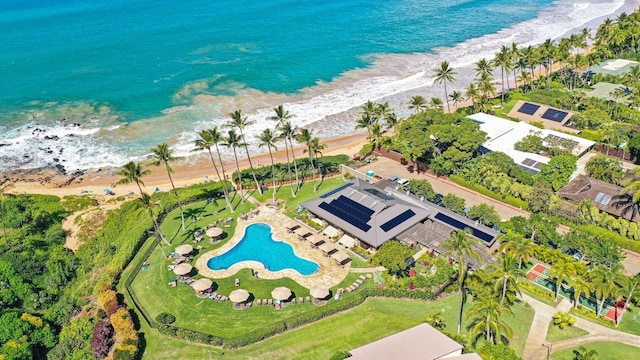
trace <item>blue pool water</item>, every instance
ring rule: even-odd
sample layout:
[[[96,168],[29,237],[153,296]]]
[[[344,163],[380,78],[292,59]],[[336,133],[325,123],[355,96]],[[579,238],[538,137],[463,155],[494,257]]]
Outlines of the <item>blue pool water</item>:
[[[207,266],[213,270],[223,270],[228,268],[237,263],[244,261],[256,261],[262,263],[267,270],[274,272],[286,269],[291,269],[296,271],[303,275],[311,275],[317,272],[319,267],[317,263],[296,256],[291,245],[281,242],[275,241],[272,237],[271,228],[268,224],[257,223],[251,225],[246,228],[244,236],[238,244],[224,254],[212,258],[207,262]]]

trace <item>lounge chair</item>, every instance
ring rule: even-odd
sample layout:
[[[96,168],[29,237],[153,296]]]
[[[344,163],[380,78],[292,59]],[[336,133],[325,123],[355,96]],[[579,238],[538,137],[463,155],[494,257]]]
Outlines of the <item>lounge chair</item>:
[[[268,299],[268,305],[272,305],[273,303],[272,299]]]
[[[310,303],[311,302],[311,298],[308,296],[307,296],[305,301],[307,302],[305,303]]]
[[[236,287],[240,286],[240,280],[239,278],[235,278],[235,285]]]
[[[291,300],[291,304],[296,304],[296,298],[294,298]]]

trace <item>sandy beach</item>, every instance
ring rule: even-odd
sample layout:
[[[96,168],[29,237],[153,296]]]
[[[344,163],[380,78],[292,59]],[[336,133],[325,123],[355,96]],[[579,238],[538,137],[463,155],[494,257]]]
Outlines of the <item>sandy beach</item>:
[[[118,195],[123,195],[131,192],[138,193],[137,185],[133,184],[117,184],[112,188],[112,183],[117,183],[122,177],[115,174],[115,169],[103,169],[91,170],[80,176],[60,174],[53,169],[19,172],[5,176],[5,184],[10,183],[14,185],[6,192],[17,194],[23,193],[34,194],[45,194],[63,197],[69,195],[79,195],[84,191],[89,191],[97,197],[106,199],[110,197],[104,194],[103,189],[109,188]],[[208,179],[217,180],[216,174],[208,155],[202,155],[172,164],[174,171],[172,175],[175,187],[184,187],[203,182]],[[357,153],[366,142],[367,133],[359,133],[347,136],[329,139],[321,142],[325,147],[324,156],[343,154],[351,156]],[[143,167],[152,173],[143,178],[145,186],[143,190],[149,193],[153,193],[157,187],[162,191],[169,191],[171,186],[164,167],[147,166]],[[269,165],[271,160],[268,153],[252,156],[253,167]],[[273,153],[274,163],[286,162],[286,155],[283,149]],[[248,160],[242,156],[244,152],[238,151],[240,168],[249,168]],[[224,165],[228,175],[237,169],[234,161],[227,161]],[[295,155],[297,159],[307,156],[304,147],[295,147]]]

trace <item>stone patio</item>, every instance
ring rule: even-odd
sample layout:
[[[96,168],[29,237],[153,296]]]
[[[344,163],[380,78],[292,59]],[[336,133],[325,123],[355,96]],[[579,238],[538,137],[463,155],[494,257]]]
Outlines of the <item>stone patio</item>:
[[[205,253],[197,259],[195,265],[200,275],[214,279],[224,278],[232,276],[242,269],[249,268],[257,271],[260,279],[277,279],[288,277],[305,287],[310,288],[316,285],[331,287],[338,285],[347,275],[350,269],[350,263],[343,266],[338,265],[332,258],[324,255],[321,250],[314,248],[307,240],[300,240],[296,234],[288,232],[284,225],[291,220],[277,210],[264,206],[260,206],[258,215],[254,215],[245,220],[238,219],[235,234],[221,248]],[[319,263],[321,268],[315,274],[307,276],[302,275],[296,271],[288,269],[275,272],[267,270],[262,263],[254,261],[245,261],[235,264],[226,270],[213,270],[207,267],[208,260],[226,252],[238,244],[244,235],[246,227],[255,223],[265,223],[271,226],[274,240],[291,244],[297,256]],[[308,228],[312,233],[316,233],[314,229]],[[307,226],[300,222],[300,226]]]

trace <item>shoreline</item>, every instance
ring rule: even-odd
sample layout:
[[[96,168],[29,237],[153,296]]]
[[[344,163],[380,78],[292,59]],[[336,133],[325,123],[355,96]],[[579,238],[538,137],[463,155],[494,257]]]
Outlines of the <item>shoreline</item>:
[[[121,184],[111,187],[112,182],[116,182],[123,177],[115,174],[115,168],[107,168],[88,171],[77,177],[62,174],[54,169],[34,169],[14,172],[5,176],[3,183],[13,185],[5,192],[15,194],[42,194],[63,197],[69,195],[81,195],[81,191],[91,191],[92,195],[102,198],[109,199],[108,195],[104,194],[103,189],[109,188],[117,195],[125,195],[131,192],[138,194],[138,190],[136,184]],[[171,164],[174,171],[172,177],[176,188],[186,187],[195,184],[204,182],[210,179],[217,181],[217,176],[208,156],[199,156],[188,160]],[[320,142],[327,146],[322,156],[345,154],[351,157],[359,151],[366,142],[367,133],[357,133],[329,139]],[[150,170],[151,174],[143,177],[143,192],[152,193],[157,187],[162,191],[168,191],[172,189],[164,167],[154,167],[143,164],[143,169]],[[251,157],[255,169],[259,163],[263,166],[271,165],[271,161],[268,153],[260,154]],[[273,158],[275,163],[286,162],[286,155],[284,150],[273,151]],[[225,161],[225,170],[229,176],[236,168],[235,161]],[[296,158],[307,157],[304,146],[299,146],[294,149]],[[241,170],[249,167],[247,158],[241,158],[239,163]],[[214,151],[214,158],[218,167],[217,158]]]

